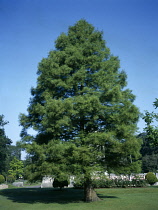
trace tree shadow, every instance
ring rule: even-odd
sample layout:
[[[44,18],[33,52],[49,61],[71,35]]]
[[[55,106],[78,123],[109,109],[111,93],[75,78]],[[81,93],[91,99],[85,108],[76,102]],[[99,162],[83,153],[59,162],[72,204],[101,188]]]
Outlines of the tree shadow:
[[[98,193],[97,194],[100,199],[113,198],[119,198],[116,196],[111,196],[105,195]]]
[[[38,203],[46,203],[44,204],[53,203],[65,204],[70,203],[76,203],[83,202],[84,193],[82,189],[65,188],[62,190],[61,191],[57,189],[47,188],[16,188],[13,189],[5,189],[0,191],[0,195],[7,197],[7,199],[14,201],[12,202],[25,203],[31,204]],[[102,194],[97,194],[101,199],[106,198],[118,198],[114,196],[105,196]]]
[[[15,189],[8,189],[2,190],[0,191],[0,195],[7,197],[8,199],[14,201],[12,202],[25,203],[33,204],[36,203],[57,203],[64,204],[72,202],[78,202],[82,200],[83,196],[83,192],[82,190],[66,189],[60,190],[48,188],[17,188]]]
[[[109,196],[97,193],[98,197],[102,199],[111,198],[119,198],[116,196]]]

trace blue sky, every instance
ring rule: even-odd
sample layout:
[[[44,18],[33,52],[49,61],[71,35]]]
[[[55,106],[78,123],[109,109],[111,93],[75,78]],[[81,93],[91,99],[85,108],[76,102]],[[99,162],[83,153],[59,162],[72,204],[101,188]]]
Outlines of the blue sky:
[[[120,58],[121,69],[125,70],[128,76],[128,86],[136,96],[135,103],[142,113],[145,110],[154,111],[153,104],[156,97],[158,98],[158,16],[158,0],[65,0],[0,0],[0,76],[1,80],[0,85],[0,114],[3,114],[9,123],[5,128],[6,134],[15,144],[17,140],[20,140],[19,134],[21,129],[19,125],[18,117],[20,113],[26,113],[29,102],[31,96],[30,91],[31,87],[36,85],[36,81],[37,77],[36,73],[38,64],[43,57],[47,57],[49,51],[54,49],[54,42],[62,32],[67,32],[69,26],[73,25],[82,18],[86,19],[90,23],[94,25],[96,29],[103,31],[106,42],[112,53]],[[138,126],[141,132],[145,124],[141,119]]]

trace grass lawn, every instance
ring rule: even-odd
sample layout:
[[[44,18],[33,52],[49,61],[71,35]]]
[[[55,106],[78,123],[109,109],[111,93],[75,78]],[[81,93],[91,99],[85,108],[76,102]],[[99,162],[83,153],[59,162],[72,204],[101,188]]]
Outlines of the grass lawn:
[[[158,210],[158,187],[153,187],[142,188],[112,189],[96,189],[97,193],[102,200],[97,202],[87,203],[82,202],[83,194],[83,190],[69,189],[64,189],[61,191],[54,189],[27,188],[14,188],[10,189],[0,190],[0,210],[47,210],[51,209],[56,210],[98,210],[96,209],[103,210],[135,210],[133,209],[140,210]]]

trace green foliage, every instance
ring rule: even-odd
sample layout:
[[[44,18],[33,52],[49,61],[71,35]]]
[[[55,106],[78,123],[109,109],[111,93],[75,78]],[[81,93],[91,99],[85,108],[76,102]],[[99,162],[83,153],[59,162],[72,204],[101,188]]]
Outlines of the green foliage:
[[[20,179],[18,178],[23,176],[23,166],[24,168],[23,163],[20,159],[19,161],[15,156],[12,161],[10,163],[10,169],[8,171],[9,174],[15,177],[17,178],[15,179]]]
[[[151,185],[155,184],[158,180],[154,173],[150,172],[148,172],[145,177],[145,178],[150,185]]]
[[[5,179],[3,175],[0,175],[0,184],[4,183],[5,181]]]
[[[158,169],[158,163],[157,165],[158,161],[158,146],[155,146],[153,147],[148,139],[147,135],[146,133],[142,133],[137,136],[140,138],[142,138],[143,142],[142,147],[141,145],[141,150],[140,150],[142,157],[142,172],[145,173],[150,172],[148,171],[156,173]]]
[[[84,179],[83,178],[75,180],[74,184],[74,188],[79,189],[83,189],[84,187]]]
[[[13,183],[15,181],[15,177],[12,175],[8,175],[7,178],[7,182],[9,183]]]
[[[132,186],[135,187],[143,187],[147,186],[146,180],[139,178],[134,178],[136,179],[132,179]]]
[[[21,134],[23,146],[30,155],[31,160],[31,164],[27,166],[28,176],[30,180],[38,179],[45,175],[51,174],[57,176],[62,172],[68,175],[84,175],[84,183],[91,183],[91,177],[94,171],[110,170],[122,167],[128,167],[128,171],[131,171],[130,165],[139,159],[140,141],[134,136],[137,129],[136,125],[139,115],[139,109],[133,104],[135,97],[130,89],[126,89],[127,82],[126,81],[127,76],[125,72],[120,70],[120,62],[118,57],[112,55],[107,47],[103,38],[103,33],[97,30],[85,20],[80,20],[73,26],[69,27],[68,32],[60,34],[55,43],[56,49],[49,52],[48,57],[43,59],[39,64],[38,71],[37,86],[31,89],[32,97],[29,104],[27,115],[23,114],[20,115],[20,123],[23,128]],[[38,133],[35,135],[28,134],[29,128],[33,128]],[[139,167],[138,163],[135,167]]]
[[[145,111],[145,113],[143,116],[144,122],[145,120],[146,125],[144,129],[145,133],[145,141],[146,151],[145,149],[146,155],[145,153],[143,159],[142,157],[143,163],[143,169],[147,172],[149,171],[156,172],[158,168],[157,163],[158,159],[157,155],[158,151],[158,127],[156,124],[158,120],[158,114],[154,112],[151,112]],[[155,110],[158,106],[158,99],[156,98],[154,104],[153,102],[153,106],[155,107]],[[140,152],[144,152],[143,150]]]
[[[7,172],[9,164],[9,145],[11,144],[11,140],[6,136],[4,126],[9,123],[6,121],[4,121],[4,116],[2,115],[0,115],[0,158],[1,162],[0,167],[0,174],[3,174],[1,173],[5,174]]]
[[[151,113],[147,111],[145,111],[145,115],[144,113],[143,118],[146,124],[146,128],[145,126],[144,131],[146,132],[149,143],[150,141],[151,146],[158,146],[158,126],[153,125],[154,122],[154,125],[157,120],[158,122],[158,114],[154,112],[151,112]],[[158,106],[158,99],[156,98],[154,104],[153,102],[153,106],[155,107],[155,110]]]
[[[9,156],[10,162],[13,158],[14,157],[15,157],[19,160],[21,160],[21,150],[20,145],[16,144],[17,145],[10,145],[9,148]]]
[[[158,163],[157,165],[158,161],[158,155],[154,153],[150,154],[152,155],[146,155],[142,157],[142,172],[146,173],[150,171],[156,173],[158,170]]]
[[[55,188],[60,187],[60,189],[66,186],[67,188],[69,183],[68,180],[62,180],[55,178],[53,182],[53,187]]]
[[[138,178],[131,179],[133,180],[131,181],[127,179],[123,179],[117,178],[119,179],[93,179],[92,183],[94,188],[120,188],[137,187],[145,187],[146,185],[146,180]],[[78,181],[74,183],[74,188],[81,189],[85,188],[84,187],[84,181],[82,180]]]
[[[113,180],[107,179],[106,180],[102,179],[101,179],[94,179],[93,182],[93,187],[96,188],[106,188],[113,187],[113,183],[114,185]]]
[[[53,183],[53,187],[55,188],[60,187],[60,189],[64,187],[64,186],[68,187],[69,183],[68,179],[69,181],[69,177],[67,176],[61,171],[61,172],[57,174],[59,175],[55,177]]]

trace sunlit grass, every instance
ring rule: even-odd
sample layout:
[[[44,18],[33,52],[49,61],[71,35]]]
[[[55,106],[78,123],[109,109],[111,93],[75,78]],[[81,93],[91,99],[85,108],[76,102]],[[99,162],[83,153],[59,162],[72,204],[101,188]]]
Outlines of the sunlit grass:
[[[64,189],[61,191],[55,189],[25,188],[19,188],[0,190],[0,209],[9,210],[14,210],[12,209],[21,210],[37,210],[35,209],[42,210],[52,209],[59,210],[82,210],[97,209],[101,210],[105,209],[112,210],[131,210],[135,209],[144,210],[157,210],[158,202],[158,187],[148,187],[146,188],[138,188],[116,189],[96,189],[98,196],[103,200],[96,202],[88,203],[82,202],[83,194],[83,190],[69,189]]]

